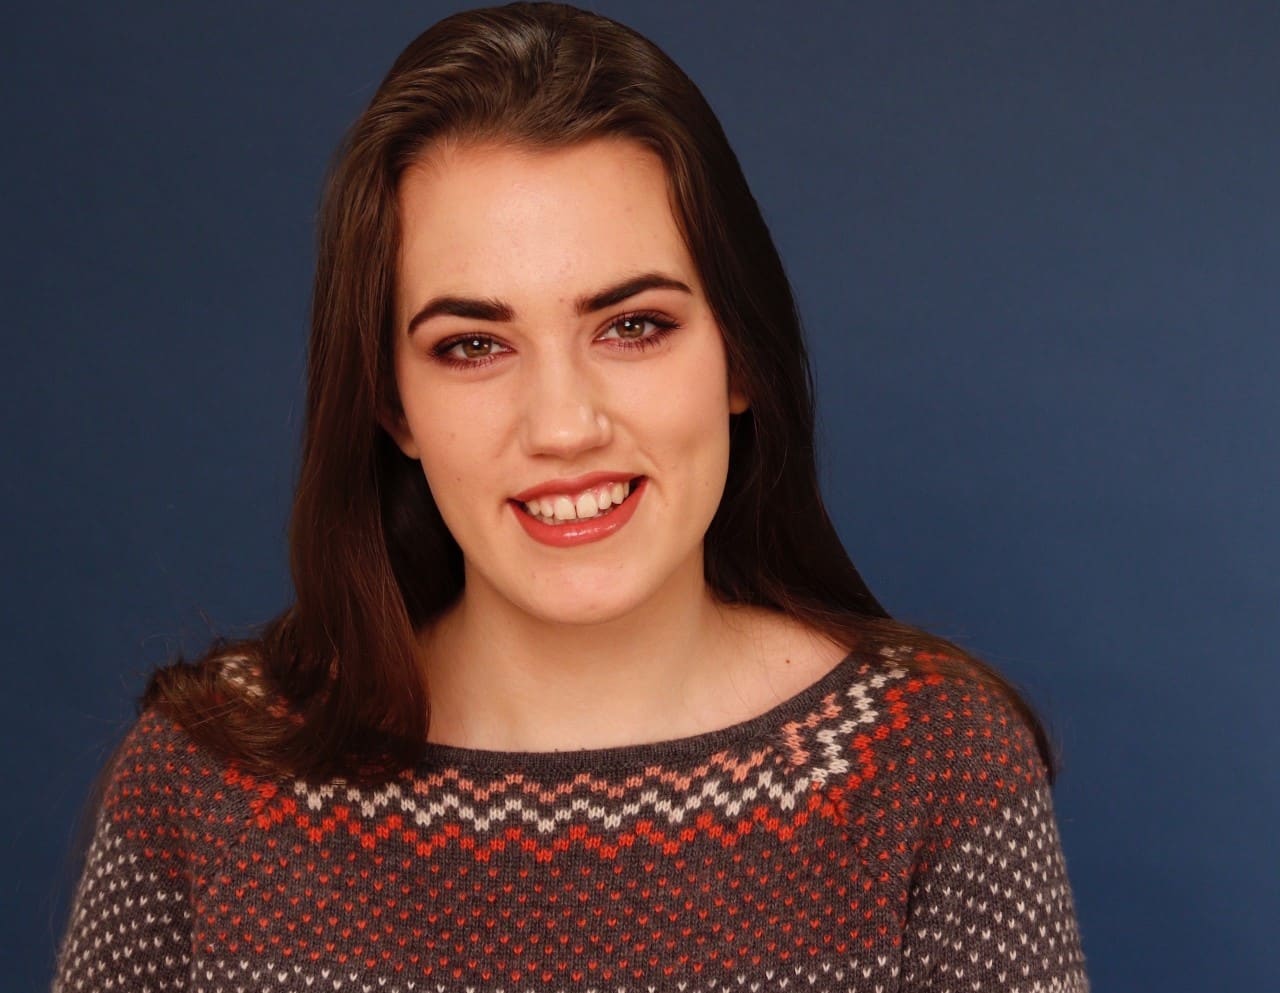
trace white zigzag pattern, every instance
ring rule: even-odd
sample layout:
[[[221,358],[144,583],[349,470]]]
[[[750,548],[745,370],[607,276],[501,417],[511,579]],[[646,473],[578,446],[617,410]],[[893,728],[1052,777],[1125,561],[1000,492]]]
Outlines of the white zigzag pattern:
[[[803,774],[776,782],[773,769],[760,769],[752,781],[722,789],[722,778],[708,778],[697,791],[675,797],[670,792],[647,788],[627,803],[603,806],[586,797],[571,797],[566,804],[547,810],[529,805],[527,797],[511,796],[484,807],[472,805],[458,791],[449,790],[425,803],[403,792],[397,782],[369,791],[336,782],[319,786],[296,782],[293,791],[311,811],[322,812],[336,797],[359,807],[363,816],[370,819],[390,807],[405,813],[420,827],[427,828],[444,819],[465,821],[478,833],[510,821],[533,826],[539,834],[553,834],[561,824],[581,817],[609,829],[617,829],[623,822],[647,813],[676,826],[704,807],[721,810],[726,817],[736,817],[747,804],[766,796],[785,810],[794,809],[797,797],[849,769],[845,745],[854,728],[875,723],[881,717],[871,698],[871,691],[882,689],[887,682],[904,678],[908,671],[896,667],[853,684],[845,692],[855,714],[815,733],[820,760],[807,767]]]

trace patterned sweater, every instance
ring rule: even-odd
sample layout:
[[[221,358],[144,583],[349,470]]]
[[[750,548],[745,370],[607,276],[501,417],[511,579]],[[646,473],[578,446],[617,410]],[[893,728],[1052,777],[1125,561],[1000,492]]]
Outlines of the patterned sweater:
[[[1073,902],[1044,771],[1030,732],[1007,703],[976,683],[901,666],[902,656],[861,657],[855,652],[812,686],[764,714],[728,728],[668,742],[572,752],[514,753],[425,745],[420,765],[379,788],[257,777],[209,752],[156,712],[144,710],[116,756],[60,953],[54,987],[59,992],[128,991],[427,993],[705,993],[782,991],[1087,991]]]

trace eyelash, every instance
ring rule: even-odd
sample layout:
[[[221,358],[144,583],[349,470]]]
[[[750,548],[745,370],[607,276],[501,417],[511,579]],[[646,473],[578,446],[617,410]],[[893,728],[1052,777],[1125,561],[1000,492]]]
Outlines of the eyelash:
[[[621,315],[610,322],[604,330],[609,331],[624,323],[644,321],[654,325],[655,331],[645,337],[636,339],[612,339],[622,348],[628,350],[643,351],[659,344],[680,327],[679,323],[653,311],[639,311]],[[431,353],[436,359],[450,366],[471,369],[485,366],[497,358],[500,353],[487,355],[472,359],[460,359],[449,356],[448,352],[461,344],[469,342],[482,342],[497,343],[494,337],[484,334],[465,334],[446,339],[432,348]]]

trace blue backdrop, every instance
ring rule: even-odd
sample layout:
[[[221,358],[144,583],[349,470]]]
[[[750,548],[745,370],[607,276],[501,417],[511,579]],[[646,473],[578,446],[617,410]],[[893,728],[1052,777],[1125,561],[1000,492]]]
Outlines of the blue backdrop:
[[[654,38],[701,84],[734,143],[790,269],[810,337],[820,400],[824,490],[853,559],[890,611],[980,652],[1025,687],[1055,728],[1066,758],[1056,803],[1095,990],[1258,990],[1275,981],[1274,930],[1280,920],[1277,623],[1280,237],[1280,5],[1269,3],[764,3],[739,0],[693,4],[618,1],[594,5]],[[299,432],[312,228],[321,175],[330,151],[403,44],[455,4],[314,2],[306,5],[31,4],[8,14],[3,35],[3,340],[4,692],[3,898],[4,985],[15,990],[45,988],[66,905],[73,824],[91,778],[126,722],[151,666],[266,619],[289,600],[284,533]]]

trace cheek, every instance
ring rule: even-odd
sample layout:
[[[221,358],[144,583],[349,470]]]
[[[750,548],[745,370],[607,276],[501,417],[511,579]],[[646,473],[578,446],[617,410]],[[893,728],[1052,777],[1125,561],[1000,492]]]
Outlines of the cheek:
[[[454,391],[438,387],[410,402],[409,425],[418,447],[423,468],[431,482],[439,481],[442,485],[466,485],[468,480],[485,475],[486,468],[492,466],[496,446],[509,430],[511,403],[502,399],[470,392]]]
[[[469,424],[447,411],[416,410],[411,427],[419,453],[421,467],[436,504],[448,519],[451,508],[465,506],[474,499],[474,492],[478,485],[483,485],[482,475],[486,466],[493,464],[476,446],[474,424]]]
[[[696,320],[683,330],[675,332],[675,348],[669,353],[654,360],[637,362],[635,384],[647,394],[646,400],[662,410],[677,408],[686,416],[694,412],[708,419],[719,411],[728,412],[728,380],[727,357],[720,332],[713,323]]]
[[[712,330],[701,337],[698,348],[692,350],[676,368],[668,370],[663,382],[664,404],[678,407],[685,422],[704,430],[726,424],[729,412],[728,377],[725,353],[717,331]]]
[[[729,441],[729,412],[723,360],[716,352],[708,350],[698,356],[699,360],[668,371],[645,405],[644,418],[650,437],[662,440],[666,470],[686,476],[692,489],[718,494],[722,489],[727,469]]]

